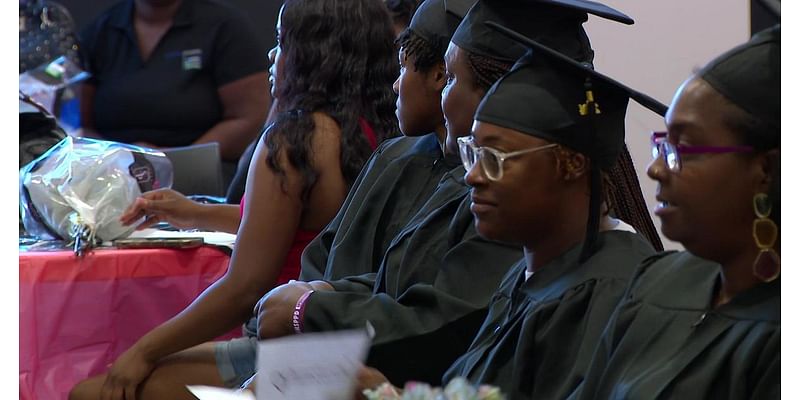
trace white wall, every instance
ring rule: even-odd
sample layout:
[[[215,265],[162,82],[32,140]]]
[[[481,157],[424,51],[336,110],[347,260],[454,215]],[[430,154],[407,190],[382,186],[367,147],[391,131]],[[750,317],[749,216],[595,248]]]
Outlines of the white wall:
[[[637,22],[633,26],[628,26],[591,16],[585,26],[595,50],[595,68],[600,71],[669,105],[675,90],[692,72],[726,50],[747,40],[750,34],[749,0],[702,1],[692,0],[603,0],[604,3],[629,15]],[[636,166],[646,201],[651,210],[655,207],[655,183],[648,178],[645,171],[650,159],[649,133],[654,130],[664,130],[664,124],[661,118],[632,101],[626,118],[626,139]],[[668,241],[661,235],[666,248],[679,249],[681,244]],[[659,227],[660,221],[653,215],[654,223]]]

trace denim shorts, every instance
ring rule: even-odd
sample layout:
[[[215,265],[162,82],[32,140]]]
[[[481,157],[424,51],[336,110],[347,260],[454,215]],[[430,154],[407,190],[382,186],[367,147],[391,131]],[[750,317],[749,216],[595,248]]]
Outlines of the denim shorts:
[[[255,369],[257,345],[257,337],[242,337],[226,341],[218,342],[215,345],[215,354],[216,364],[219,373],[226,387],[231,388],[238,388],[255,373]]]

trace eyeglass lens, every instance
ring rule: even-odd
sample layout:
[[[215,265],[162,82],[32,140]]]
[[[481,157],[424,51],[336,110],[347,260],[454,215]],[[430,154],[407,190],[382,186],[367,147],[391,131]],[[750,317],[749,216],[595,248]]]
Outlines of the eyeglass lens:
[[[500,179],[501,170],[499,158],[493,152],[483,148],[476,149],[472,141],[468,139],[459,139],[458,141],[461,159],[464,166],[467,171],[471,170],[476,163],[480,162],[481,167],[488,178],[494,180]]]
[[[669,169],[676,172],[680,170],[680,160],[677,149],[674,145],[665,140],[658,140],[653,144],[652,155],[654,159],[661,156]]]

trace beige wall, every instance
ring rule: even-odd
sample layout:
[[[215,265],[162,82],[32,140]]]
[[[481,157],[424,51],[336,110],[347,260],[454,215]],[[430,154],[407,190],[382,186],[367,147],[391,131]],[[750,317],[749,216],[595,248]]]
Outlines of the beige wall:
[[[604,3],[629,15],[637,22],[630,27],[591,16],[586,28],[596,52],[595,68],[667,104],[678,87],[692,72],[717,55],[749,38],[749,0],[700,1],[694,0],[605,0]],[[662,130],[664,126],[661,118],[632,102],[628,109],[626,124],[626,139],[637,169],[645,198],[651,211],[655,204],[655,183],[646,176],[646,167],[650,160],[649,131]],[[681,244],[668,241],[662,236],[666,248],[679,249]],[[657,227],[660,221],[653,217]]]

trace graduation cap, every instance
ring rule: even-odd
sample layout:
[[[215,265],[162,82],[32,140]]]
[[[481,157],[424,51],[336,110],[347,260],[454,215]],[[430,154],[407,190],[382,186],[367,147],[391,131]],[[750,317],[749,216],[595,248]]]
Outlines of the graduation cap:
[[[775,17],[780,19],[781,14],[781,5],[779,0],[761,0],[761,4]]]
[[[627,96],[646,108],[663,117],[666,113],[668,107],[662,103],[648,95],[631,88],[622,83],[594,70],[591,64],[577,62],[563,54],[549,47],[518,32],[508,28],[494,21],[486,21],[484,24],[493,30],[519,43],[524,43],[527,48],[534,49],[538,54],[543,54],[553,62],[566,66],[577,73],[583,73],[594,80],[617,88],[627,93]]]
[[[700,70],[698,75],[731,102],[762,121],[776,128],[780,128],[780,25],[776,25],[753,36],[749,41],[726,52],[713,60]]]
[[[479,106],[475,116],[475,120],[494,124],[557,143],[588,156],[591,160],[590,181],[590,209],[586,235],[581,254],[581,261],[586,260],[594,252],[603,195],[601,191],[601,171],[612,169],[624,145],[625,112],[630,97],[649,109],[663,116],[667,107],[658,101],[593,70],[587,63],[581,63],[518,33],[492,22],[486,22],[487,26],[499,33],[526,46],[529,50],[515,65],[510,72],[498,81],[489,91]]]
[[[583,0],[481,0],[471,8],[453,36],[452,42],[469,52],[506,62],[513,63],[526,52],[526,47],[484,25],[484,21],[496,21],[561,52],[574,59],[591,62],[593,58],[593,51],[582,25],[588,18],[587,13],[626,24],[633,24],[633,20],[625,14],[599,3]]]
[[[476,0],[445,0],[444,2],[447,12],[451,13],[455,16],[460,20],[463,19],[471,7],[475,4]]]
[[[409,29],[429,43],[432,47],[441,51],[443,55],[453,34],[460,23],[466,11],[474,4],[475,0],[425,0],[417,9],[409,25]]]

